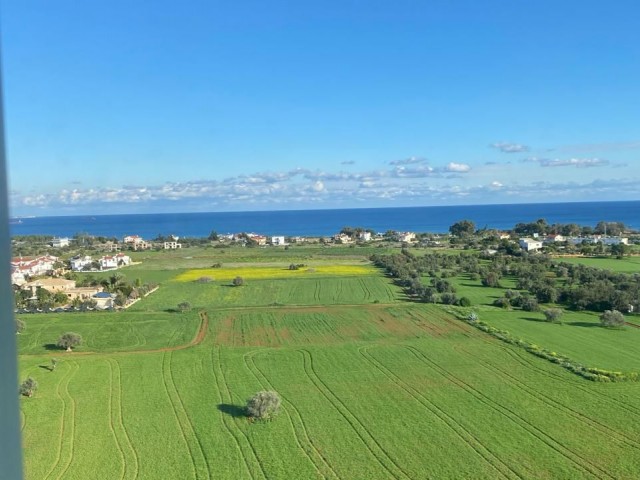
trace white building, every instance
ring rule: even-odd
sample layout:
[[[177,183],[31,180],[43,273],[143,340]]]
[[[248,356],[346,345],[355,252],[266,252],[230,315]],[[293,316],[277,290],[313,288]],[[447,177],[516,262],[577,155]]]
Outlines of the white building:
[[[119,267],[128,265],[131,263],[131,259],[129,256],[122,253],[117,254],[112,256],[110,255],[104,256],[100,258],[99,263],[102,270],[110,269],[114,269]]]
[[[70,259],[70,266],[73,271],[82,271],[87,265],[91,265],[92,261],[92,256],[77,256]]]
[[[275,246],[281,246],[286,245],[285,238],[284,236],[272,236],[271,239],[271,244]]]
[[[400,242],[406,242],[406,243],[415,241],[416,235],[414,232],[397,232],[396,235],[396,240]]]
[[[543,246],[543,242],[539,240],[531,238],[523,238],[519,240],[519,244],[521,248],[522,248],[526,251],[535,251],[540,250]]]
[[[70,239],[66,237],[61,237],[63,238],[53,238],[51,243],[52,247],[56,248],[60,248],[64,247],[69,246],[70,242]]]
[[[163,245],[163,248],[166,249],[180,249],[182,248],[182,244],[177,242],[178,241],[165,241]]]
[[[371,237],[371,232],[365,231],[363,231],[358,234],[359,241],[360,240],[366,242],[371,241],[372,235]]]

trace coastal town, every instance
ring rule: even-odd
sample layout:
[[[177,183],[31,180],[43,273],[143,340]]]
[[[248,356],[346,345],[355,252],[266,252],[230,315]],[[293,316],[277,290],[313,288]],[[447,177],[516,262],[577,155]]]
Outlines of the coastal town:
[[[26,246],[45,252],[39,255],[15,256],[11,263],[11,282],[16,293],[16,311],[20,313],[57,311],[98,310],[111,310],[126,307],[139,298],[139,291],[129,288],[124,296],[106,282],[82,282],[77,274],[117,271],[135,263],[131,255],[144,250],[164,251],[179,250],[185,247],[204,246],[220,248],[227,246],[278,248],[307,245],[339,246],[394,245],[406,248],[465,248],[476,249],[487,255],[493,255],[501,251],[510,253],[570,255],[610,255],[619,257],[629,253],[629,244],[640,240],[637,232],[627,231],[620,224],[612,223],[608,229],[620,234],[610,235],[595,232],[607,229],[607,223],[593,229],[585,229],[578,235],[564,235],[556,232],[561,228],[545,228],[544,222],[535,224],[520,224],[510,231],[489,230],[477,231],[472,223],[465,220],[452,225],[448,234],[441,234],[389,231],[382,233],[360,227],[346,227],[332,236],[309,237],[277,235],[271,236],[253,233],[218,234],[214,232],[205,239],[181,238],[174,235],[148,240],[134,234],[124,236],[122,240],[90,237],[89,243],[86,235],[72,237],[53,237],[39,243],[30,238],[17,238],[13,240],[14,250],[22,250]],[[545,229],[554,230],[546,235]],[[146,287],[145,294],[152,289]]]

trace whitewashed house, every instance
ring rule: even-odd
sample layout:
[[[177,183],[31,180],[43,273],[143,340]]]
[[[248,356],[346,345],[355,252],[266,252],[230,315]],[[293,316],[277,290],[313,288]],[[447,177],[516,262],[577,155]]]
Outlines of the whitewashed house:
[[[519,242],[520,247],[526,251],[535,251],[540,250],[543,246],[543,242],[537,239],[529,238],[521,238]]]
[[[64,247],[69,246],[70,242],[70,239],[66,237],[62,237],[60,238],[53,238],[51,242],[51,246],[55,248],[60,248]]]
[[[87,265],[91,265],[92,261],[92,256],[77,256],[70,259],[70,264],[72,271],[82,271]]]
[[[275,246],[281,246],[286,245],[285,238],[284,236],[272,236],[271,239],[271,244]]]
[[[358,234],[358,240],[366,242],[371,241],[372,236],[370,231],[363,231]]]

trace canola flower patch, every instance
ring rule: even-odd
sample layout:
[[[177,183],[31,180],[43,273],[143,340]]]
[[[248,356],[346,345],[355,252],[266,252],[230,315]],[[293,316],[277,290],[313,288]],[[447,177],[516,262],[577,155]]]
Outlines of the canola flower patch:
[[[226,268],[193,269],[184,272],[177,276],[176,280],[182,282],[196,281],[204,277],[208,277],[214,281],[230,281],[239,276],[246,280],[251,280],[297,278],[310,278],[322,276],[361,276],[374,275],[378,273],[374,267],[369,265],[324,265],[320,266],[302,267],[296,270],[291,270],[286,267],[248,267]]]

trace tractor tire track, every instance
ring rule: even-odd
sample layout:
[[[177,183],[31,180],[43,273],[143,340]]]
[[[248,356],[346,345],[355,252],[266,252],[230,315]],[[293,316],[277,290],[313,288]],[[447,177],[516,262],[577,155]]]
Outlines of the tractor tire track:
[[[329,478],[336,479],[340,478],[325,457],[321,454],[319,449],[315,445],[307,429],[302,416],[294,404],[287,399],[284,395],[279,394],[287,406],[286,413],[293,430],[295,434],[298,445],[305,454],[320,476],[326,479]],[[254,351],[243,355],[245,364],[263,388],[274,390],[274,388],[268,380],[264,373],[257,366],[253,357],[261,351]],[[300,424],[297,427],[289,411],[295,412],[296,421]]]
[[[132,478],[134,479],[138,478],[139,472],[139,459],[128,432],[124,424],[124,419],[122,407],[122,383],[120,366],[117,360],[113,359],[108,359],[112,363],[112,367],[115,366],[114,372],[116,373],[116,380],[115,385],[117,386],[117,390],[115,398],[117,398],[116,417],[118,428],[122,433],[129,452],[133,460]],[[128,460],[125,465],[129,465]]]
[[[497,455],[492,452],[470,431],[434,403],[401,379],[367,351],[374,346],[365,346],[358,349],[359,352],[369,364],[411,396],[417,402],[434,415],[446,425],[465,443],[480,457],[499,474],[503,477],[508,479],[513,478],[523,479],[523,477],[509,465],[501,460]]]
[[[404,345],[403,347],[413,354],[416,358],[449,381],[466,391],[487,406],[501,414],[564,457],[585,473],[589,474],[598,478],[608,478],[615,480],[615,478],[606,471],[599,467],[569,448],[565,446],[544,431],[522,417],[512,409],[498,403],[483,393],[454,375],[432,360],[419,350],[414,347]]]
[[[127,467],[124,451],[116,434],[114,418],[114,390],[114,376],[113,367],[111,361],[107,358],[106,363],[109,368],[109,396],[108,403],[109,425],[109,429],[119,454],[121,462],[120,479],[124,479],[126,477]]]
[[[362,423],[331,390],[320,378],[317,374],[313,365],[313,358],[310,352],[304,349],[298,349],[302,356],[304,369],[306,374],[319,391],[336,409],[351,426],[354,432],[361,440],[365,446],[381,466],[394,478],[411,478],[388,454]]]
[[[68,458],[66,464],[56,478],[58,480],[64,477],[64,476],[71,466],[73,460],[75,445],[75,426],[76,404],[75,400],[68,389],[71,379],[77,372],[80,368],[79,364],[73,360],[70,365],[73,369],[73,373],[67,378],[64,386],[65,394],[68,398],[70,402],[71,418],[69,447]]]
[[[266,479],[267,477],[262,463],[254,447],[246,433],[235,425],[232,426],[236,428],[229,428],[233,432],[239,432],[244,440],[245,448],[249,450],[253,459],[258,467],[258,471],[254,472],[250,467],[249,463],[248,463],[239,441],[238,444],[240,448],[252,478],[256,478],[256,476]],[[221,367],[221,349],[217,348],[218,356],[218,366],[220,375],[219,380],[219,386],[225,389],[219,388],[221,393],[226,393],[226,400],[230,405],[233,400],[231,392],[224,376],[224,373]],[[239,438],[234,434],[237,440]]]
[[[234,440],[239,456],[242,460],[248,474],[251,478],[255,478],[250,467],[247,459],[243,452],[240,442],[233,429],[227,423],[225,415],[221,415],[220,418],[223,426],[229,435]],[[214,349],[211,349],[210,358],[212,371],[217,388],[219,405],[225,401],[222,396],[222,390],[219,378],[215,371]],[[240,465],[238,470],[241,470]]]
[[[517,389],[547,405],[552,408],[570,416],[596,430],[612,438],[613,440],[626,446],[640,451],[640,447],[638,444],[638,439],[632,438],[619,431],[613,429],[607,425],[567,406],[547,395],[532,388],[523,382],[517,377],[503,370],[497,366],[486,362],[476,355],[469,352],[462,348],[455,349],[473,358],[484,368],[492,373],[496,372]]]
[[[197,479],[197,474],[198,470],[196,465],[194,456],[191,445],[187,439],[187,435],[184,427],[180,419],[170,392],[169,391],[167,380],[167,354],[165,351],[162,361],[162,375],[163,383],[167,397],[180,431],[182,439],[188,451],[191,462],[193,477]]]
[[[211,478],[212,470],[204,450],[201,439],[198,435],[188,414],[185,406],[175,382],[171,365],[173,353],[169,351],[168,356],[168,372],[169,374],[168,379],[175,397],[179,401],[176,410],[179,410],[184,418],[184,425],[188,426],[189,433],[191,438],[195,438],[200,453],[201,461],[203,461],[206,469],[206,474],[205,478]],[[203,470],[202,465],[197,470],[197,477],[201,477],[199,473]]]

